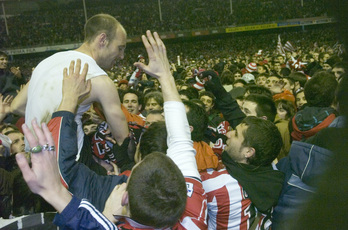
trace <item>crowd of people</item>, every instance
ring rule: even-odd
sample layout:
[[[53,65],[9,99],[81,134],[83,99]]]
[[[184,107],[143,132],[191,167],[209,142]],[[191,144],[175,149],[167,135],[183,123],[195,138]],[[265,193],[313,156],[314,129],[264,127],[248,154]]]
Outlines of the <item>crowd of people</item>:
[[[303,1],[303,7],[299,0],[296,4],[290,0],[283,1],[279,0],[257,1],[233,0],[232,5],[233,12],[231,15],[230,5],[230,1],[222,0],[204,1],[200,0],[178,1],[161,0],[161,8],[162,22],[160,18],[159,8],[157,0],[145,1],[136,0],[128,1],[121,1],[106,0],[102,1],[86,1],[87,15],[93,15],[99,12],[107,13],[116,17],[124,26],[127,30],[128,36],[132,37],[142,35],[151,24],[151,29],[158,32],[189,31],[196,29],[206,29],[219,27],[238,26],[249,24],[254,24],[276,22],[297,18],[305,18],[326,16],[327,9],[325,8],[323,0],[311,0]],[[1,30],[0,47],[11,48],[28,47],[83,42],[83,36],[82,32],[85,21],[83,5],[81,1],[70,1],[67,3],[57,4],[48,4],[40,3],[40,8],[36,11],[23,12],[19,15],[11,15],[7,20],[9,35],[6,34],[5,21],[0,19]]]
[[[146,32],[142,37],[143,46],[126,49],[126,30],[129,36],[125,15],[119,22],[109,14],[97,14],[87,20],[83,45],[75,50],[59,52],[43,59],[27,77],[17,68],[9,65],[9,58],[5,52],[0,52],[0,162],[0,215],[7,224],[22,216],[41,212],[58,211],[53,223],[64,229],[165,229],[296,229],[301,211],[318,190],[335,153],[348,144],[341,141],[345,134],[347,77],[348,66],[344,50],[337,41],[334,29],[324,27],[317,30],[283,32],[279,41],[274,33],[238,35],[232,38],[164,44],[157,33]],[[170,6],[174,13],[179,7],[184,15],[193,10],[206,19],[199,11],[223,1],[200,1],[191,6],[189,1],[177,1]],[[274,2],[236,1],[236,14],[239,5],[249,4],[251,10],[270,8]],[[132,0],[127,7],[140,11],[141,4]],[[129,28],[142,28],[137,33],[143,33],[143,21],[139,20],[140,24],[133,23]],[[279,19],[279,15],[269,13],[268,20]],[[95,11],[100,12],[100,4],[93,2]],[[224,22],[222,18],[211,18],[212,22]],[[290,40],[292,45],[280,45]],[[61,31],[70,31],[62,25]],[[319,8],[310,13],[322,12]],[[298,8],[299,14],[305,17],[302,11]],[[173,21],[170,28],[176,28]],[[162,1],[163,6],[170,2]]]

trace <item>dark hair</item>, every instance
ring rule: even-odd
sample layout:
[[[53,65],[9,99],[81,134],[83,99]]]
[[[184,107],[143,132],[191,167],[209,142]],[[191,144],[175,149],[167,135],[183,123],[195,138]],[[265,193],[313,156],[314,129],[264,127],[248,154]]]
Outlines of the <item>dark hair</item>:
[[[0,51],[0,56],[4,56],[4,57],[8,58],[7,52],[6,54],[4,51]]]
[[[195,98],[197,99],[199,95],[198,91],[194,88],[194,87],[190,86],[186,89],[180,90],[179,93],[180,95],[184,95],[188,97],[189,99],[190,100]]]
[[[233,84],[240,83],[242,83],[245,87],[247,84],[247,82],[245,80],[241,79],[236,79],[238,80],[235,80]]]
[[[256,103],[257,105],[256,109],[257,117],[260,117],[265,116],[269,120],[272,122],[274,122],[277,111],[276,108],[274,101],[270,98],[266,96],[262,95],[254,94],[249,94],[245,99],[245,101],[250,101]]]
[[[305,83],[307,82],[307,78],[305,74],[300,72],[293,72],[295,73],[291,73],[288,77],[288,78],[293,80],[295,82],[299,82],[300,86],[303,87],[304,87]]]
[[[308,104],[308,106],[321,107],[329,107],[333,103],[335,96],[335,94],[338,83],[333,74],[326,71],[317,71],[313,76],[305,85],[304,89],[304,93]]]
[[[251,94],[244,99],[247,101],[251,101],[256,103],[257,104],[256,109],[255,111],[258,117],[262,117],[263,116],[267,117],[267,120],[269,120],[273,122],[277,113],[277,109],[273,100],[270,98],[263,95],[255,94]]]
[[[122,94],[120,96],[121,101],[123,104],[124,96],[129,93],[131,94],[135,94],[138,98],[138,101],[139,105],[143,105],[143,99],[142,92],[132,89],[129,89],[122,91]]]
[[[246,88],[246,92],[250,91],[248,92],[251,94],[257,94],[266,96],[272,98],[272,93],[267,87],[258,85],[248,85]]]
[[[277,157],[280,152],[281,148],[283,144],[281,135],[278,129],[271,121],[262,119],[253,116],[245,117],[242,122],[248,126],[247,130],[243,133],[244,139],[242,146],[255,148],[255,152],[254,157],[248,158],[248,164],[256,166],[265,166],[271,164],[273,160]]]
[[[203,108],[205,108],[205,106],[203,102],[199,99],[191,99],[190,101],[195,103]]]
[[[204,91],[200,92],[199,96],[199,100],[202,96],[207,96],[211,98],[212,98],[212,102],[215,106],[215,101],[216,99],[214,94],[210,91]]]
[[[127,188],[129,197],[129,206],[132,219],[140,223],[157,228],[161,228],[173,226],[179,219],[182,215],[185,209],[187,196],[187,191],[184,177],[177,165],[168,157],[164,154],[159,152],[155,152],[148,155],[136,166],[132,169],[132,173],[129,179]]]
[[[191,101],[183,101],[184,105],[188,107],[187,117],[189,124],[193,127],[193,131],[191,133],[191,137],[193,141],[202,141],[204,138],[204,133],[208,125],[208,117],[204,108]]]
[[[224,70],[221,75],[221,84],[224,85],[232,85],[234,81],[234,76],[232,72],[228,70]]]
[[[286,119],[290,119],[296,112],[296,108],[294,103],[288,100],[282,99],[278,99],[280,100],[276,100],[275,103],[275,104],[277,108],[280,103],[281,105],[281,107],[287,112],[286,117]]]
[[[139,150],[141,155],[141,159],[144,159],[144,157],[153,152],[161,152],[166,153],[167,149],[168,149],[167,142],[167,133],[165,123],[164,121],[159,121],[150,125],[146,131],[142,134],[139,145]]]
[[[155,91],[145,94],[144,99],[144,106],[146,106],[148,100],[152,98],[162,107],[163,107],[164,100],[163,99],[162,93],[158,91]]]
[[[282,69],[281,67],[280,75],[284,77],[288,77],[291,73],[291,70],[289,68],[285,67],[283,67]]]
[[[106,14],[97,14],[88,19],[85,25],[84,29],[85,33],[85,37],[84,42],[88,42],[89,43],[95,39],[98,34],[103,33],[104,33],[109,37],[107,38],[114,39],[116,36],[116,31],[121,28],[122,28],[122,26],[113,16]]]

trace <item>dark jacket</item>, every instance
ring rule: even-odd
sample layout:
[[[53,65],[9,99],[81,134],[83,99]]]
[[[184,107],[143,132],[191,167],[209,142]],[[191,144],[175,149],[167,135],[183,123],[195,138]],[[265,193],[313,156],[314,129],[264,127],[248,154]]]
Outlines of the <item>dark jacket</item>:
[[[53,113],[51,121],[49,122],[48,126],[53,134],[57,133],[59,134],[57,148],[57,154],[58,164],[62,182],[75,197],[88,199],[99,211],[103,211],[106,201],[116,185],[121,184],[127,181],[127,176],[104,176],[98,175],[83,164],[75,161],[76,155],[78,150],[77,145],[77,125],[74,120],[75,116],[72,112],[60,111]],[[81,155],[86,153],[81,152]]]
[[[280,197],[278,203],[273,212],[272,229],[281,229],[301,210],[303,205],[312,197],[315,192],[321,177],[324,173],[328,162],[332,155],[331,151],[309,143],[294,141],[291,146],[289,155],[278,162],[277,167],[279,170],[285,173],[285,183]]]

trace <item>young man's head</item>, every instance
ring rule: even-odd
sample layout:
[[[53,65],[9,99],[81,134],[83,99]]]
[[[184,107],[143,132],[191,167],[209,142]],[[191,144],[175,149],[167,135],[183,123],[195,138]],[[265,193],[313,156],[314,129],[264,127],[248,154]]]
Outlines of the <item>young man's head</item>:
[[[158,91],[155,91],[145,94],[144,99],[145,110],[147,111],[154,110],[162,110],[163,108],[163,102],[164,104],[162,93]]]
[[[138,164],[133,167],[131,175],[128,180],[127,191],[126,195],[128,195],[128,205],[131,218],[139,223],[156,228],[163,228],[173,226],[179,219],[185,210],[187,195],[186,183],[183,175],[175,163],[168,157],[164,154],[159,152],[153,152],[142,159]]]
[[[8,62],[8,55],[4,52],[0,51],[0,70],[5,70],[7,68]]]
[[[347,73],[348,69],[348,64],[347,64],[343,62],[339,62],[335,64],[334,65],[332,69],[332,72],[335,76],[337,81],[340,81],[343,74],[346,73]]]
[[[131,218],[143,224],[155,227],[173,226],[176,221],[180,218],[185,207],[187,194],[186,185],[184,178],[177,166],[165,155],[168,148],[167,143],[167,133],[165,124],[162,120],[152,124],[142,135],[135,157],[135,163],[141,162],[142,167],[137,166],[132,170],[131,179],[128,184],[128,189]],[[147,190],[146,186],[157,189],[144,194],[142,191]],[[146,169],[146,167],[151,167],[151,169]],[[136,212],[136,216],[131,214]]]
[[[241,109],[245,114],[247,116],[254,116],[269,120],[272,122],[274,121],[277,111],[274,101],[269,97],[262,95],[255,94],[251,94],[245,98]]]
[[[291,73],[288,78],[293,80],[294,84],[294,88],[293,91],[295,92],[300,88],[302,87],[302,89],[307,81],[307,78],[305,74],[300,72],[293,72],[295,73]]]
[[[127,37],[126,32],[122,25],[112,16],[107,14],[97,14],[88,19],[86,23],[84,28],[85,34],[84,44],[91,46],[94,52],[93,57],[101,68],[108,70],[112,68],[115,64],[117,60],[124,58],[124,51],[126,47],[126,43]]]
[[[24,136],[20,131],[16,130],[11,130],[13,131],[8,131],[4,134],[7,136],[8,136],[12,143],[11,146],[10,151],[11,155],[14,154],[20,153],[25,151]]]
[[[282,146],[282,139],[279,131],[275,125],[270,121],[255,117],[251,116],[252,117],[246,117],[241,124],[237,126],[235,130],[227,133],[228,141],[227,139],[225,151],[235,162],[253,165],[256,166],[265,166],[271,164],[274,159],[276,158],[279,153]]]
[[[205,111],[208,113],[212,110],[215,104],[215,97],[213,93],[209,91],[204,91],[200,93],[199,98],[203,103],[205,107]]]
[[[201,141],[204,139],[204,133],[206,129],[208,126],[208,117],[204,109],[200,106],[193,102],[189,101],[185,101],[183,102],[186,108],[186,112],[188,121],[191,128],[191,139],[196,142]]]
[[[125,91],[124,91],[122,95],[121,100],[122,103],[130,113],[135,114],[139,114],[140,111],[142,107],[142,96],[140,92],[133,89],[129,89]]]
[[[163,121],[164,121],[164,119],[163,110],[151,110],[149,111],[148,112],[146,118],[145,127],[147,128],[151,125],[156,122]]]
[[[319,71],[314,74],[314,76],[305,84],[304,91],[305,97],[307,101],[308,106],[317,107],[327,107],[331,106],[334,100],[335,96],[335,94],[338,83],[336,79],[332,73],[329,73],[325,71]]]
[[[270,76],[266,73],[261,73],[263,74],[259,74],[256,78],[255,84],[256,83],[258,85],[265,86],[266,84],[267,78]]]

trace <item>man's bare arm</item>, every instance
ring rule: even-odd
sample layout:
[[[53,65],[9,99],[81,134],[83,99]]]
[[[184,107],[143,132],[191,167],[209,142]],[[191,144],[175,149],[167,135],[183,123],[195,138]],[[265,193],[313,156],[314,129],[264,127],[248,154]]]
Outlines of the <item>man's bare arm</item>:
[[[117,90],[114,84],[110,78],[106,76],[100,76],[92,79],[91,78],[92,88],[90,95],[90,97],[86,100],[91,101],[95,101],[101,104],[107,122],[110,126],[113,136],[119,145],[121,145],[123,141],[128,135],[128,127],[126,119],[124,114],[121,108],[121,104]]]
[[[26,106],[27,102],[27,98],[29,83],[31,82],[28,82],[18,93],[16,97],[14,99],[11,104],[11,113],[18,114],[16,115],[24,116],[25,114]]]

